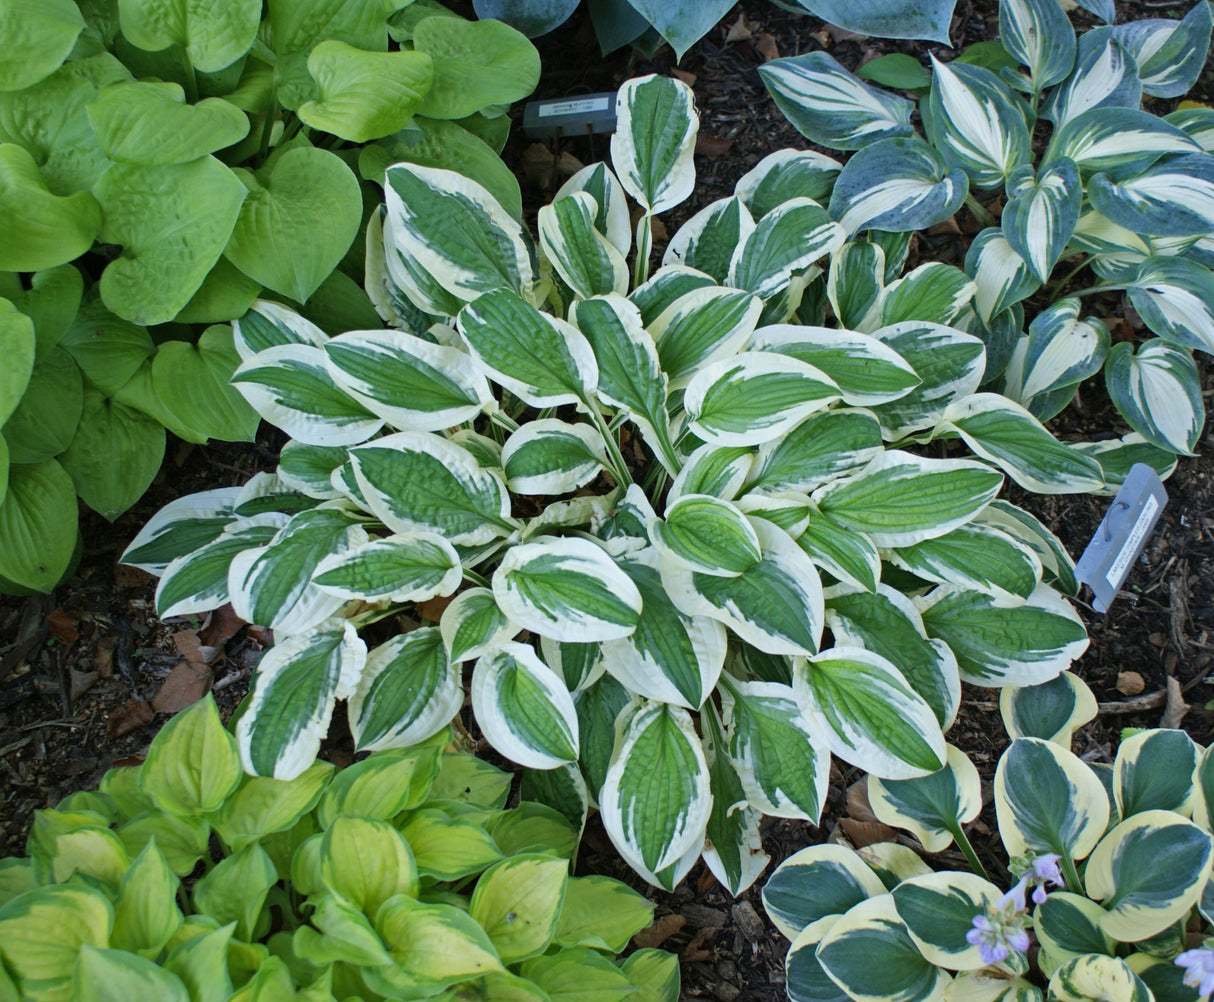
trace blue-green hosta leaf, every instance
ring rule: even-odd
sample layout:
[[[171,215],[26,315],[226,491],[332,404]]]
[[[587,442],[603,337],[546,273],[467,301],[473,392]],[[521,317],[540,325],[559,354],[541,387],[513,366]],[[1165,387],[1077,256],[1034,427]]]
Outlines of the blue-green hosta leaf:
[[[511,547],[492,578],[494,596],[500,608],[515,624],[560,641],[579,642],[601,641],[624,638],[635,630],[642,608],[641,596],[634,583],[597,544],[584,539],[545,536],[533,542]]]
[[[1103,836],[1109,819],[1109,799],[1099,778],[1085,763],[1067,749],[1049,741],[1032,737],[1021,737],[1014,740],[999,762],[995,778],[995,799],[1001,839],[1008,854],[1014,858],[1032,852],[1036,854],[1055,853],[1078,860],[1088,856]]]
[[[825,935],[840,920],[838,915],[830,914],[810,924],[793,936],[785,962],[785,988],[790,1002],[847,1002],[851,997],[826,972],[817,956],[817,949]]]
[[[419,628],[395,637],[369,652],[355,688],[349,698],[349,720],[357,751],[368,751],[386,748],[405,748],[418,744],[436,734],[460,711],[464,697],[460,665],[448,660],[445,645],[438,628]]]
[[[185,496],[167,504],[145,524],[123,553],[121,562],[143,569],[155,576],[160,576],[174,559],[190,554],[220,536],[225,527],[236,520],[233,510],[240,488],[220,488]]]
[[[793,681],[796,700],[814,732],[825,737],[833,754],[882,778],[905,779],[930,774],[944,766],[946,755],[944,738],[930,705],[909,686],[894,664],[865,648],[840,646],[807,659],[795,660]]]
[[[1085,889],[1090,898],[1099,900],[1107,913],[1101,918],[1101,928],[1118,941],[1136,940],[1157,934],[1188,914],[1200,897],[1205,885],[1214,848],[1210,835],[1186,819],[1170,811],[1149,810],[1122,821],[1107,834],[1093,852],[1084,873]]]
[[[1151,810],[1164,810],[1188,817],[1192,814],[1196,793],[1193,779],[1201,750],[1183,730],[1161,729],[1144,730],[1123,741],[1118,750],[1114,765],[1114,793],[1119,816],[1123,819]]]
[[[1045,954],[1060,967],[1074,958],[1089,954],[1113,956],[1116,949],[1116,942],[1101,929],[1100,919],[1104,912],[1100,906],[1082,895],[1066,891],[1058,891],[1049,894],[1048,898],[1034,909],[1033,918],[1034,932]]]
[[[828,274],[827,293],[832,309],[841,328],[859,331],[870,331],[879,327],[884,293],[884,253],[880,245],[867,242],[848,242],[832,257]]]
[[[1078,222],[1083,191],[1077,166],[1070,160],[1063,158],[1048,163],[1035,178],[1031,164],[1014,171],[1007,183],[1009,199],[1000,218],[1002,233],[1012,250],[1023,259],[1036,279],[1044,283],[1063,252]]]
[[[1112,347],[1105,369],[1106,387],[1115,406],[1129,424],[1151,444],[1159,448],[1185,455],[1193,455],[1205,421],[1205,412],[1198,369],[1190,352],[1156,338],[1139,345],[1136,355],[1132,343],[1121,342]]]
[[[277,344],[261,350],[240,364],[231,380],[252,407],[267,420],[307,445],[348,446],[366,441],[383,426],[383,419],[369,411],[336,383],[330,374],[325,351],[313,344]]]
[[[930,0],[926,3],[912,3],[905,0],[861,0],[857,3],[846,0],[797,0],[800,4],[816,16],[854,32],[884,38],[926,39],[946,44],[955,0]]]
[[[909,320],[948,325],[953,323],[976,294],[977,285],[957,267],[937,262],[927,262],[886,286],[882,310],[881,326],[889,326]]]
[[[892,896],[899,916],[906,925],[913,941],[929,962],[948,969],[977,970],[986,967],[979,947],[969,943],[966,936],[974,928],[972,919],[996,905],[1002,896],[1000,889],[987,880],[970,873],[940,872],[909,878],[893,889]]]
[[[253,774],[290,781],[303,773],[314,761],[329,724],[336,699],[350,696],[366,661],[366,648],[349,622],[333,621],[320,629],[300,632],[279,642],[261,658],[247,709],[242,715],[235,732],[244,767]]]
[[[997,604],[1012,607],[1021,604],[1035,589],[1041,578],[1041,564],[1032,549],[1001,530],[981,523],[968,523],[940,537],[892,551],[890,557],[893,563],[923,579],[940,583],[954,584],[990,595]]]
[[[232,322],[235,347],[242,360],[246,361],[263,349],[279,345],[296,344],[322,347],[329,339],[320,328],[294,310],[276,302],[258,299],[254,301],[244,316]]]
[[[1065,81],[1050,93],[1041,114],[1060,128],[1082,113],[1095,108],[1107,107],[1140,108],[1142,86],[1134,59],[1110,32],[1098,28],[1084,33],[1079,37],[1074,68]]]
[[[606,452],[601,438],[593,428],[585,424],[571,424],[555,419],[540,419],[528,422],[510,436],[504,445],[501,458],[508,486],[517,494],[564,494],[591,482],[607,464]]]
[[[1143,172],[1118,183],[1100,172],[1089,179],[1086,191],[1093,207],[1115,224],[1142,235],[1164,237],[1204,236],[1214,227],[1214,158],[1203,152],[1163,157]]]
[[[723,284],[727,278],[734,250],[753,232],[755,221],[739,196],[714,202],[693,216],[679,228],[671,239],[662,259],[663,265],[683,265],[701,270]]]
[[[420,602],[434,597],[452,595],[462,581],[462,568],[458,554],[448,541],[435,532],[413,532],[369,541],[341,553],[324,557],[312,573],[312,582],[324,591],[342,598],[367,602],[389,601],[393,603]]]
[[[702,440],[721,447],[758,445],[784,435],[810,415],[823,410],[841,398],[839,388],[821,370],[797,359],[771,352],[742,352],[732,357],[712,362],[700,369],[687,386],[684,405],[693,433]]]
[[[1063,9],[1055,0],[1004,0],[999,7],[1000,40],[1005,49],[1022,64],[1028,68],[1033,90],[1037,93],[1069,76],[1075,60],[1076,48],[1075,34]]]
[[[1214,277],[1208,269],[1192,261],[1177,258],[1151,257],[1144,261],[1129,285],[1129,296],[1132,304],[1139,312],[1148,328],[1165,340],[1174,344],[1214,353]]]
[[[554,202],[580,191],[588,192],[594,199],[596,210],[594,221],[595,229],[609,240],[620,253],[626,256],[630,250],[632,237],[625,192],[618,179],[606,164],[600,162],[581,169],[563,184],[554,197]]]
[[[700,850],[712,807],[707,761],[687,710],[655,702],[640,704],[618,723],[619,738],[598,799],[605,829],[616,848],[628,863],[653,875],[677,863],[683,856]]]
[[[225,604],[229,599],[228,578],[231,561],[243,550],[267,545],[287,520],[285,516],[273,514],[258,516],[230,525],[214,540],[170,561],[164,570],[156,592],[156,614],[162,618],[208,612]]]
[[[879,454],[860,474],[827,484],[814,493],[814,502],[834,520],[852,529],[867,534],[876,545],[883,547],[905,546],[942,535],[969,521],[995,497],[1002,483],[1002,476],[983,464],[967,460],[933,460],[894,449]]]
[[[644,326],[655,340],[662,371],[666,374],[671,389],[681,389],[710,360],[717,357],[732,357],[746,347],[754,332],[762,310],[762,304],[757,297],[741,290],[712,287],[691,290],[680,295]]]
[[[1139,174],[1165,154],[1199,152],[1201,147],[1182,130],[1146,112],[1133,108],[1097,106],[1076,115],[1055,131],[1043,159],[1046,164],[1064,157],[1073,160],[1084,175],[1100,171],[1107,173],[1116,181]]]
[[[831,56],[822,51],[768,61],[759,70],[760,76],[779,108],[799,132],[813,142],[831,149],[855,150],[877,140],[911,135],[910,115],[914,105],[906,99],[869,85],[846,70]]]
[[[795,197],[765,215],[735,251],[729,270],[728,285],[754,293],[766,302],[788,286],[794,274],[801,273],[822,258],[838,249],[845,240],[844,229],[830,219],[826,209],[812,199]]]
[[[1207,152],[1214,150],[1214,108],[1198,105],[1197,106],[1180,108],[1163,117],[1167,123],[1180,128],[1188,134]]]
[[[822,843],[801,850],[788,858],[775,869],[761,891],[765,910],[779,931],[794,940],[802,930],[823,918],[844,914],[860,902],[882,895],[885,889],[878,877],[852,849],[833,843]]]
[[[648,214],[660,213],[682,202],[691,194],[695,179],[693,159],[694,143],[699,124],[691,89],[678,80],[651,75],[626,81],[617,94],[616,106],[617,127],[610,144],[612,162],[620,182]]]
[[[1184,96],[1196,83],[1210,45],[1211,30],[1214,18],[1207,6],[1196,4],[1180,22],[1163,19],[1138,19],[1110,29],[1136,61],[1144,92],[1154,97],[1171,98]]]
[[[628,270],[624,255],[594,226],[598,207],[592,195],[582,190],[557,200],[539,210],[538,226],[541,249],[561,277],[579,297],[584,298],[614,292],[622,295],[628,291]]]
[[[598,374],[594,353],[587,339],[568,322],[542,313],[512,291],[501,289],[481,296],[459,312],[459,329],[474,358],[492,379],[537,408],[585,401],[596,390]]]
[[[978,286],[972,305],[980,318],[985,324],[1037,290],[1041,284],[1034,274],[1032,266],[1014,249],[1001,229],[992,227],[982,231],[974,240],[967,251],[964,264],[965,272],[973,278]]]
[[[832,409],[810,417],[782,437],[765,444],[760,450],[747,486],[751,490],[758,488],[770,491],[811,491],[832,479],[858,473],[882,450],[879,425],[871,414],[863,410]]]
[[[530,241],[520,224],[480,185],[450,171],[399,163],[385,172],[386,223],[384,236],[415,260],[428,276],[450,295],[466,303],[485,292],[503,288],[527,296],[536,277]],[[386,248],[391,267],[393,249],[390,243]]]
[[[816,957],[829,976],[842,988],[848,998],[863,1002],[882,1002],[896,998],[902,1002],[921,1002],[941,998],[951,979],[948,973],[925,959],[898,914],[891,895],[881,895],[858,904],[830,927],[816,949]]]
[[[745,516],[733,505],[710,495],[696,494],[682,494],[666,511],[664,520],[655,520],[649,527],[650,537],[665,557],[679,560],[698,572],[725,577],[738,576],[761,560],[760,542],[757,533]]]
[[[822,204],[829,202],[830,193],[841,167],[838,161],[813,151],[785,149],[768,155],[737,181],[734,191],[756,220],[784,202],[796,197],[808,197]]]
[[[1110,338],[1107,327],[1093,316],[1079,320],[1080,299],[1072,297],[1057,302],[1037,315],[1030,325],[1023,359],[1018,368],[1018,398],[1025,404],[1034,397],[1080,382],[1099,371],[1109,350]]]
[[[1003,688],[1000,694],[1000,711],[1005,729],[1013,740],[1022,737],[1034,737],[1053,742],[1069,750],[1073,732],[1096,717],[1098,708],[1095,696],[1082,680],[1072,672],[1063,671],[1055,679],[1033,686]]]
[[[724,731],[714,706],[709,705],[703,717],[703,743],[709,774],[712,809],[706,830],[702,858],[716,878],[732,892],[750,887],[771,860],[763,850],[759,829],[760,813],[745,802],[747,798],[737,771],[728,753]]]
[[[717,619],[748,643],[769,654],[811,655],[817,652],[823,624],[823,602],[820,578],[811,560],[783,530],[762,519],[750,519],[763,552],[760,561],[737,576],[727,577],[698,573],[679,562],[663,560],[661,576],[672,601],[684,614]]]
[[[1028,410],[998,394],[977,392],[953,404],[942,415],[941,426],[957,431],[975,454],[996,464],[1024,488],[1042,493],[1073,493],[1089,491],[1104,485],[1099,464],[1057,440]]]
[[[916,137],[886,139],[867,146],[850,158],[838,177],[830,198],[830,213],[849,236],[861,230],[904,231],[926,229],[952,216],[963,203],[969,188],[965,172],[958,167],[951,169],[933,148]]]
[[[729,734],[729,754],[735,766],[749,805],[765,815],[804,819],[816,824],[826,800],[830,759],[827,735],[815,730],[803,716],[790,686],[768,682],[729,682],[721,691],[724,722]]]
[[[873,776],[868,781],[868,794],[873,813],[885,824],[906,829],[917,837],[927,852],[940,852],[947,848],[962,830],[961,826],[977,818],[982,808],[981,783],[977,769],[961,750],[948,744],[945,767],[930,775],[910,779],[886,780]]]

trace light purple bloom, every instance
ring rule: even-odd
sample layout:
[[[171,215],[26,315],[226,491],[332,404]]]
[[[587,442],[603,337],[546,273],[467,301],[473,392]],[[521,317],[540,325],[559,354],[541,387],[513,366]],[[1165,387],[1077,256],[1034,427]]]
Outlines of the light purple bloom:
[[[1174,962],[1185,969],[1184,984],[1195,989],[1204,997],[1214,993],[1214,949],[1208,948],[1188,950],[1176,957]],[[1207,940],[1207,945],[1212,941]]]
[[[966,934],[967,943],[978,947],[983,963],[989,965],[997,964],[1005,960],[1013,951],[1023,953],[1029,949],[1030,939],[1023,926],[1027,910],[1025,895],[1027,878],[1022,878],[1020,882],[1005,894],[983,914],[976,915],[972,921],[973,928]]]
[[[1037,904],[1043,904],[1047,897],[1046,885],[1051,884],[1058,887],[1065,887],[1065,882],[1059,866],[1060,856],[1056,854],[1047,854],[1032,860],[1030,870],[1027,875],[1029,881],[1035,885],[1032,895],[1032,900]]]

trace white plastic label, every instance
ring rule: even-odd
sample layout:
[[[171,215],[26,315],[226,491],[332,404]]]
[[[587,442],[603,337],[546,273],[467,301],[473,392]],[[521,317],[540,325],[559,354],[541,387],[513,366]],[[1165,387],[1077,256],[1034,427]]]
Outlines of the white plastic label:
[[[592,113],[606,110],[609,106],[609,97],[597,97],[580,100],[569,100],[553,103],[540,105],[537,113],[540,118]]]

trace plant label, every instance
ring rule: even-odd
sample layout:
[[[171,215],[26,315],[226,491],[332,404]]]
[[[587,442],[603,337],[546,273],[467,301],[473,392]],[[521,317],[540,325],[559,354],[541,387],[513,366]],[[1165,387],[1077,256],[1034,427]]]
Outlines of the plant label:
[[[536,139],[552,137],[558,135],[571,136],[594,133],[606,133],[616,131],[616,96],[615,91],[595,94],[532,101],[525,104],[523,127],[528,136]]]

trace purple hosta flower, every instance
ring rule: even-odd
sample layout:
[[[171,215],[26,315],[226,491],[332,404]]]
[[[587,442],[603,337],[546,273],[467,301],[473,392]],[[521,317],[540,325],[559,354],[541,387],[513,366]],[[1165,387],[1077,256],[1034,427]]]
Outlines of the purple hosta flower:
[[[1037,857],[1031,853],[1026,857],[1014,860],[1011,867],[1012,871],[1032,889],[1032,899],[1035,904],[1043,904],[1047,896],[1046,886],[1051,884],[1057,887],[1065,887],[1065,881],[1059,865],[1061,857],[1057,854],[1045,854]]]
[[[1175,958],[1175,963],[1185,969],[1184,984],[1197,990],[1202,997],[1207,997],[1214,993],[1214,948],[1211,948],[1214,940],[1207,940],[1204,948],[1186,951]]]
[[[1022,879],[983,914],[976,915],[972,920],[973,928],[966,935],[967,942],[978,947],[983,964],[990,965],[1005,961],[1012,951],[1023,953],[1029,949],[1030,940],[1023,923],[1027,917],[1025,894],[1028,877]]]

